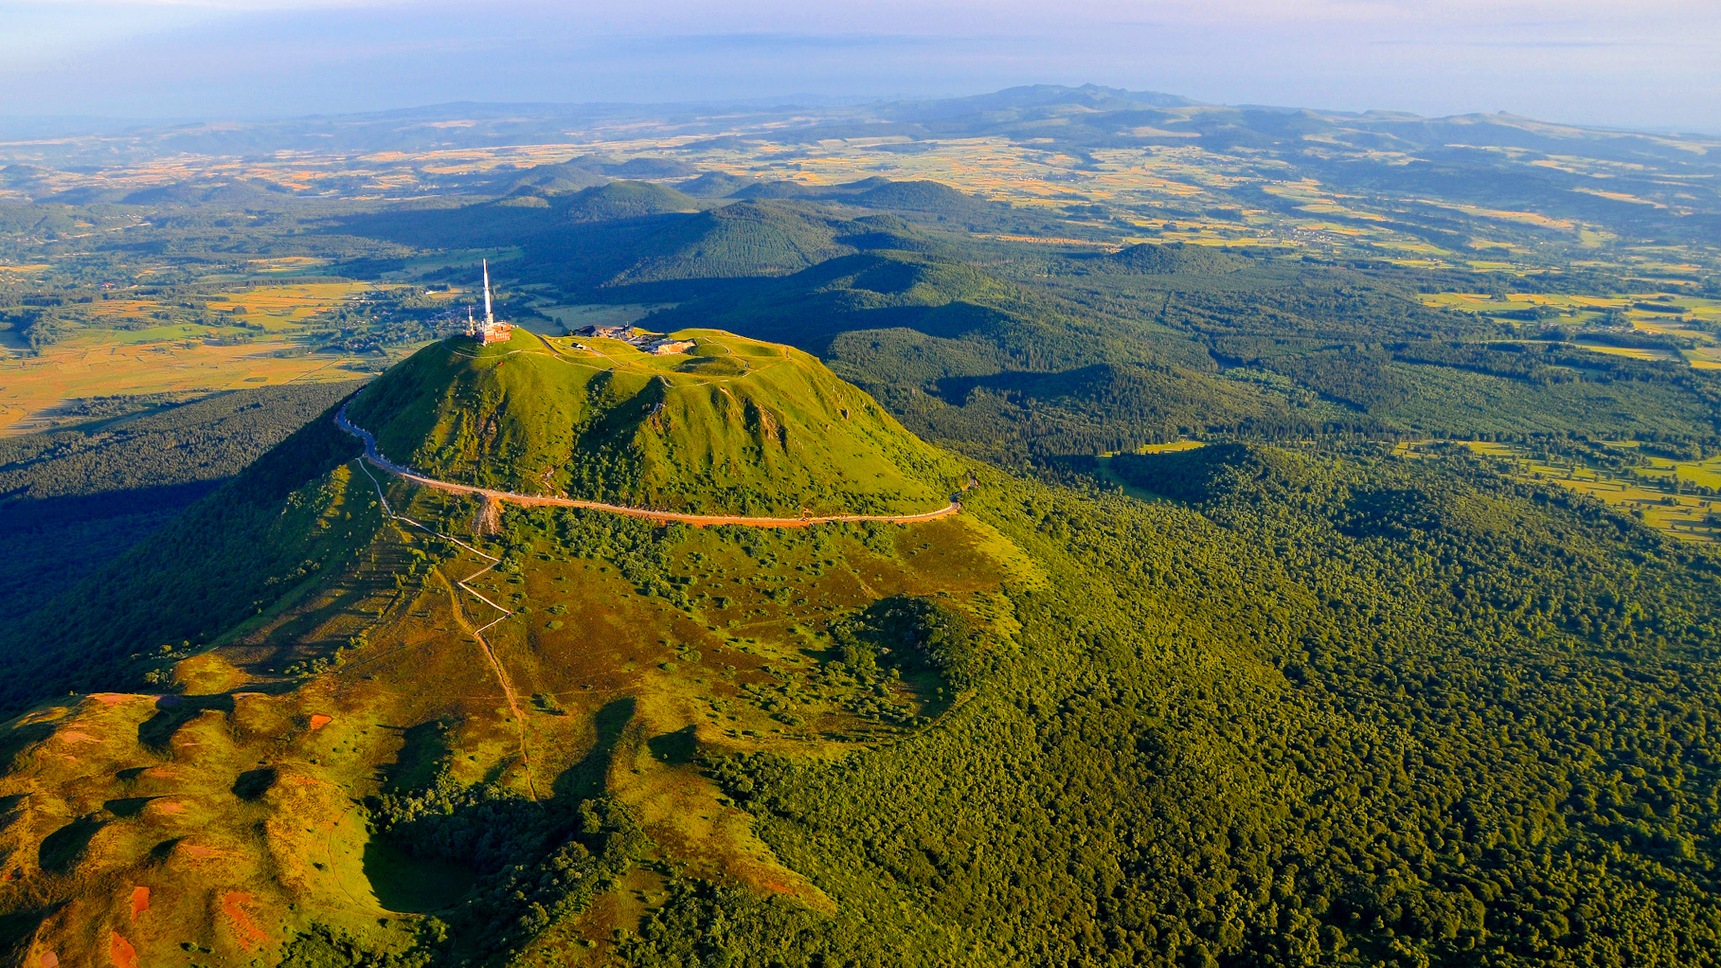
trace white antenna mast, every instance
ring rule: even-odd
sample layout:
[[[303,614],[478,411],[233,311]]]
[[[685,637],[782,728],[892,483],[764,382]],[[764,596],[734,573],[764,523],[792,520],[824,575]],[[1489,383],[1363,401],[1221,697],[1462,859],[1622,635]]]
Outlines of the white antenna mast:
[[[487,258],[483,262],[483,273],[486,315],[486,326],[490,327],[494,325],[494,319],[492,311],[492,306],[491,293],[487,267]]]

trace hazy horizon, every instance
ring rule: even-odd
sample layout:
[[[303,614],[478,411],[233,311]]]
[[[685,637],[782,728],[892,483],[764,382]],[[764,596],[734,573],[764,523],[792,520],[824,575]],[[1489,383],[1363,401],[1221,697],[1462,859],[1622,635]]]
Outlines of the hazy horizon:
[[[2,0],[0,10],[12,27],[0,45],[0,115],[13,119],[80,117],[139,121],[285,117],[407,109],[450,102],[679,104],[770,100],[922,98],[968,95],[1036,83],[1162,91],[1209,103],[1274,105],[1340,111],[1397,110],[1429,116],[1499,112],[1589,126],[1721,133],[1721,66],[1707,52],[1721,47],[1721,21],[1703,3],[1665,0],[1629,12],[1601,2],[1456,2],[1433,10],[1401,0],[1325,0],[1293,9],[1263,0],[1152,3],[1076,2],[1051,12],[1018,0],[985,4],[962,0],[812,8],[773,0],[755,0],[715,10],[683,1],[640,9],[608,2],[558,6],[517,0],[483,9],[381,0],[119,0]]]

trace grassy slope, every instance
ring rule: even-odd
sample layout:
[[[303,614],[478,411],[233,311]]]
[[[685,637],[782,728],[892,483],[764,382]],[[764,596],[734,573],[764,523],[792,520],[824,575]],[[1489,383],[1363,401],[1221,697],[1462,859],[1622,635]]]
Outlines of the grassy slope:
[[[840,653],[830,627],[890,595],[932,595],[1002,643],[1015,633],[998,596],[1004,582],[1031,580],[1032,569],[988,528],[961,517],[909,527],[840,527],[791,532],[665,527],[589,511],[507,511],[500,542],[471,535],[475,504],[385,478],[392,503],[423,523],[488,546],[499,567],[465,549],[386,522],[350,439],[318,419],[168,529],[19,630],[35,647],[14,678],[13,703],[84,688],[165,690],[78,696],[38,705],[5,728],[0,795],[28,805],[0,820],[0,850],[25,874],[0,887],[0,947],[65,963],[97,963],[124,941],[148,964],[317,956],[351,943],[372,951],[424,940],[437,929],[419,914],[435,909],[457,929],[448,954],[458,961],[526,942],[520,890],[557,913],[557,928],[531,943],[560,946],[571,929],[597,938],[635,923],[619,893],[594,906],[540,880],[544,870],[585,872],[596,889],[652,889],[654,869],[691,869],[829,906],[817,888],[779,864],[690,760],[697,749],[821,756],[900,734],[952,701],[937,674],[888,654]],[[723,334],[703,331],[697,356],[655,358],[606,342],[606,358],[566,359],[528,339],[463,357],[471,343],[444,344],[400,368],[364,401],[378,408],[402,388],[444,391],[425,405],[496,392],[499,453],[535,452],[580,418],[596,433],[642,432],[640,415],[590,404],[592,383],[613,404],[658,387],[660,438],[634,438],[644,475],[693,449],[710,462],[754,460],[754,483],[811,486],[792,474],[826,470],[863,498],[906,490],[936,503],[948,493],[911,473],[954,468],[807,356]],[[477,641],[469,631],[495,613],[454,583],[465,578],[514,613]],[[410,406],[384,429],[386,443],[426,412]],[[593,797],[621,812],[614,823],[587,820]],[[604,840],[650,838],[618,855]],[[448,795],[425,822],[421,798]],[[416,889],[429,877],[451,887],[440,893]],[[485,830],[478,848],[457,830]]]
[[[991,530],[961,518],[908,527],[827,527],[807,531],[665,528],[615,516],[571,511],[508,512],[501,542],[472,537],[473,504],[391,481],[390,501],[416,519],[486,545],[504,564],[476,582],[484,595],[517,611],[485,634],[525,713],[516,722],[470,629],[486,606],[449,585],[487,563],[466,550],[382,522],[370,481],[349,461],[312,478],[287,498],[281,528],[341,545],[341,554],[259,615],[224,617],[217,647],[171,664],[174,699],[120,693],[48,702],[0,730],[9,757],[0,792],[28,804],[0,821],[0,847],[25,875],[0,887],[0,907],[24,952],[54,952],[63,964],[101,962],[114,930],[149,964],[195,964],[203,954],[244,962],[321,949],[307,938],[318,931],[373,951],[426,939],[431,911],[454,928],[444,952],[463,965],[527,944],[553,950],[634,926],[639,909],[625,892],[661,890],[660,869],[687,869],[829,907],[818,888],[780,864],[691,760],[697,750],[821,757],[906,734],[953,698],[922,672],[895,678],[837,661],[827,626],[888,595],[936,595],[1003,646],[1014,633],[999,594],[1003,583],[1031,581],[1031,567]],[[112,611],[123,630],[141,607],[181,608],[168,589],[205,580],[203,562],[228,562],[291,537],[209,527],[155,565],[157,581]],[[606,852],[581,803],[611,802],[650,838],[637,848],[645,867]],[[602,903],[571,903],[544,879],[569,866],[593,877]],[[553,930],[521,931],[533,910],[516,892],[559,913]],[[462,793],[423,812],[440,775]],[[586,867],[581,842],[630,873]],[[149,911],[129,914],[137,887],[150,889]]]
[[[434,477],[530,493],[551,493],[680,510],[761,514],[868,512],[905,513],[936,509],[959,484],[960,469],[912,436],[866,396],[803,353],[713,331],[685,331],[697,344],[691,355],[650,356],[614,340],[590,340],[589,352],[573,340],[544,341],[520,332],[507,344],[482,348],[460,338],[430,346],[367,388],[352,404],[352,418],[375,434],[384,453]]]

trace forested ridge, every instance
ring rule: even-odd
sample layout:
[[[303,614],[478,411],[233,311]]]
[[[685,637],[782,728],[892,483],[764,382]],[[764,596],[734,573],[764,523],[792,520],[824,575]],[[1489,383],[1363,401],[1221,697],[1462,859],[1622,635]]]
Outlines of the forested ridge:
[[[31,589],[41,603],[0,628],[0,658],[8,672],[0,686],[0,703],[16,709],[69,690],[143,686],[147,674],[196,648],[305,583],[329,563],[344,564],[351,525],[337,534],[327,518],[333,488],[327,484],[306,494],[296,493],[310,481],[358,452],[359,444],[333,426],[331,409],[316,413],[234,478],[178,514],[166,514],[154,532],[130,547],[110,550],[106,561],[78,559],[72,580]]]
[[[19,613],[46,603],[167,523],[224,480],[240,472],[277,443],[355,388],[355,383],[335,383],[229,392],[190,402],[125,399],[85,401],[93,420],[79,428],[0,439],[0,541],[30,552],[0,557],[0,610]],[[141,403],[143,414],[126,414]]]

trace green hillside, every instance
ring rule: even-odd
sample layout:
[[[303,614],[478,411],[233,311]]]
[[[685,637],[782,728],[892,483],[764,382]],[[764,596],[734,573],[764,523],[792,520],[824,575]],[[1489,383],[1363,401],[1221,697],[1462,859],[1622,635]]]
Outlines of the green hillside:
[[[713,203],[652,182],[619,181],[571,192],[555,192],[526,186],[499,200],[454,207],[408,207],[347,218],[339,224],[343,231],[405,245],[450,249],[482,245],[519,246],[521,257],[497,269],[573,291],[599,295],[602,291],[671,284],[787,275],[862,249],[928,249],[930,242],[894,213],[853,217],[853,207],[842,212],[803,200],[765,198]],[[886,210],[898,203],[910,214],[942,213],[951,196],[970,206],[981,204],[940,185],[871,180],[866,191],[836,195],[830,200]],[[709,294],[708,287],[670,286],[678,297]]]
[[[667,279],[714,278],[781,273],[801,269],[843,252],[841,223],[821,214],[778,205],[739,203],[671,222],[650,236],[651,248],[636,253],[632,262],[608,280],[613,284],[661,281]]]
[[[736,191],[731,197],[746,199],[798,199],[834,202],[864,208],[879,209],[964,220],[976,220],[1000,214],[1009,207],[989,203],[940,182],[925,180],[899,181],[881,177],[872,177],[844,184],[828,186],[812,186],[791,182],[772,182],[756,184]]]
[[[1179,243],[1163,244],[1143,243],[1130,246],[1095,260],[1096,264],[1112,269],[1159,275],[1190,274],[1198,275],[1227,273],[1246,267],[1249,263],[1243,259],[1209,247],[1189,245]]]
[[[0,953],[15,963],[390,965],[552,964],[570,956],[610,957],[673,871],[697,872],[829,912],[832,900],[766,848],[702,764],[712,754],[830,757],[912,735],[970,692],[985,661],[1014,634],[1002,587],[1035,580],[1033,566],[988,527],[961,515],[909,525],[826,525],[805,529],[667,526],[592,510],[506,508],[486,527],[476,501],[392,478],[355,460],[358,443],[322,415],[165,530],[2,637],[7,706],[23,713],[0,727],[0,799],[0,849],[17,874],[0,885]],[[381,416],[395,394],[447,412],[497,393],[485,423],[527,450],[555,439],[556,423],[583,413],[599,428],[641,434],[640,393],[664,403],[641,473],[686,447],[711,460],[763,459],[754,480],[782,495],[817,470],[882,506],[887,482],[941,504],[949,496],[907,472],[958,470],[806,356],[724,334],[701,331],[694,356],[651,357],[609,340],[583,364],[576,349],[521,340],[474,354],[467,340],[435,345],[397,368],[354,401],[353,413],[393,441],[420,415]],[[719,481],[694,494],[733,493]]]
[[[832,259],[783,278],[761,280],[689,303],[661,318],[669,326],[700,319],[762,339],[786,342],[822,354],[837,335],[854,330],[908,328],[936,337],[954,338],[972,334],[1008,339],[1022,328],[1039,328],[1031,314],[1036,307],[1021,289],[978,268],[938,255],[884,250],[864,252]]]
[[[692,280],[715,280],[790,273],[855,249],[844,237],[866,234],[871,229],[800,204],[777,202],[740,202],[690,214],[670,213],[624,221],[571,222],[552,209],[542,211],[530,231],[515,235],[525,252],[513,269],[575,291]],[[392,236],[419,243],[439,244],[458,230],[459,213],[445,213],[405,232],[390,231]]]
[[[349,408],[353,420],[375,434],[384,454],[435,478],[525,493],[562,495],[638,506],[705,513],[769,514],[914,513],[941,507],[961,481],[959,468],[913,437],[864,393],[845,383],[805,353],[712,330],[687,330],[672,335],[695,343],[689,353],[654,356],[614,339],[545,339],[517,331],[511,342],[481,348],[463,337],[432,344],[360,392]]]
[[[758,338],[791,343],[827,358],[834,371],[867,389],[918,433],[980,456],[1013,460],[1127,449],[1198,432],[1241,431],[1281,438],[1330,429],[1378,429],[1382,421],[1321,399],[1284,381],[1225,377],[1209,356],[1166,328],[1115,313],[1110,306],[1085,306],[944,254],[880,250],[839,257],[789,276],[745,281],[656,316],[663,325],[713,324]],[[1194,271],[1157,279],[1214,279]],[[1144,278],[1143,272],[1115,277]]]
[[[630,181],[618,181],[577,192],[559,203],[569,220],[578,222],[601,221],[673,213],[695,212],[704,207],[699,201],[672,188],[648,182]]]
[[[549,195],[570,193],[605,184],[607,180],[604,176],[575,161],[534,166],[500,175],[489,188],[498,195],[526,194]]]

